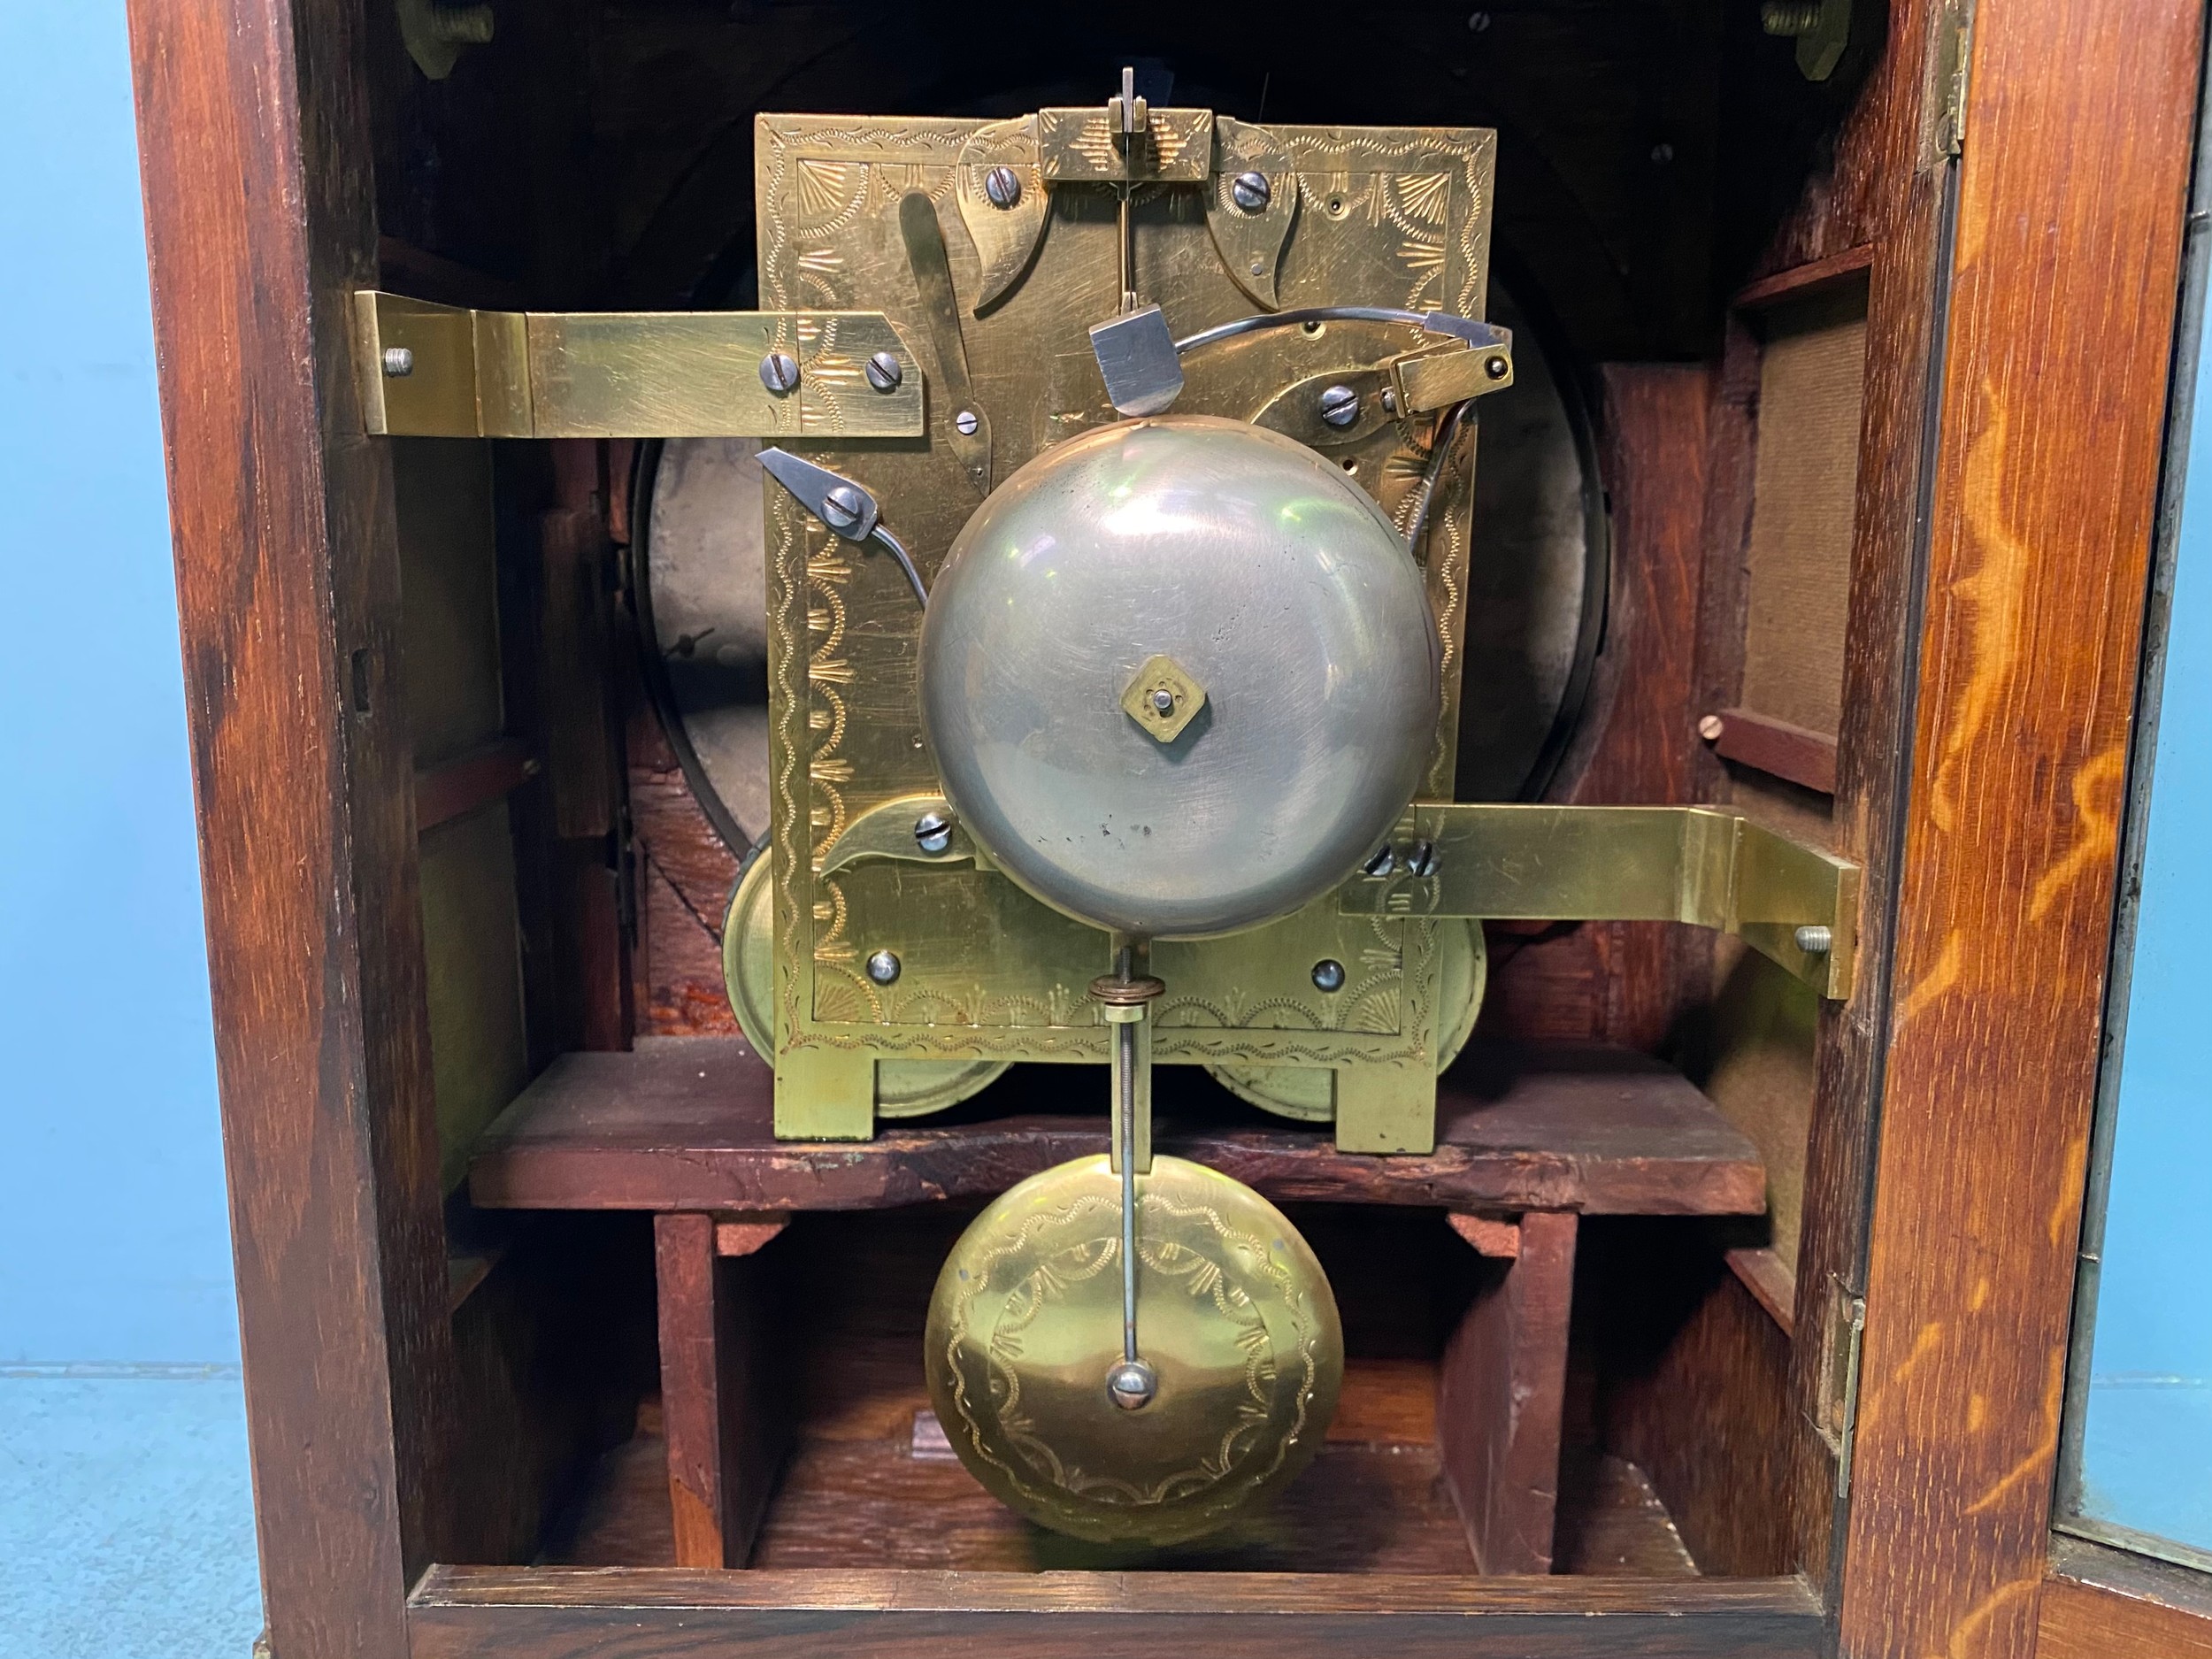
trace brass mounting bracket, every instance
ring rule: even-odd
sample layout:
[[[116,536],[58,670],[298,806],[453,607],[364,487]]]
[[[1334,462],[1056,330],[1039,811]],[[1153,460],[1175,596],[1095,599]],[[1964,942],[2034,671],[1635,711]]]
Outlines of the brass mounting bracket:
[[[366,430],[375,435],[535,438],[731,436],[921,437],[926,433],[921,364],[885,314],[864,311],[526,313],[468,310],[370,290],[355,294],[355,373]]]
[[[1345,913],[1541,920],[1673,920],[1733,933],[1832,1001],[1849,997],[1855,978],[1860,866],[1778,834],[1736,811],[1718,808],[1420,803],[1399,831],[1409,855],[1384,861],[1379,873],[1355,879],[1340,890]]]

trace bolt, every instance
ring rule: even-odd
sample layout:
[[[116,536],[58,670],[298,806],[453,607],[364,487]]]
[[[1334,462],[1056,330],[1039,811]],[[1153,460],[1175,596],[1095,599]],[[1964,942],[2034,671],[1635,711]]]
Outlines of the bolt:
[[[867,958],[866,971],[870,979],[879,985],[888,986],[900,977],[902,966],[899,957],[888,949],[879,949]]]
[[[489,4],[459,4],[435,5],[429,8],[430,34],[440,42],[457,45],[487,44],[495,37],[495,16]]]
[[[1717,714],[1708,714],[1700,720],[1697,727],[1700,737],[1709,742],[1717,742],[1725,732],[1725,722],[1722,717]]]
[[[953,826],[951,820],[944,815],[933,811],[926,813],[916,821],[913,831],[917,844],[923,852],[933,856],[941,854],[949,849]]]
[[[869,358],[865,366],[866,379],[872,388],[879,393],[888,394],[897,389],[902,382],[903,373],[902,367],[895,355],[888,351],[878,351]]]
[[[799,384],[800,372],[795,358],[788,353],[778,350],[768,353],[760,362],[758,372],[762,384],[770,392],[780,396],[789,393]]]
[[[1324,959],[1315,964],[1311,971],[1311,980],[1317,988],[1325,993],[1334,993],[1343,987],[1346,978],[1346,972],[1341,963],[1333,959]]]
[[[1393,873],[1396,866],[1395,854],[1386,844],[1362,866],[1363,873],[1373,878],[1387,877]]]
[[[1021,198],[1022,188],[1018,175],[1010,166],[997,165],[989,169],[985,177],[985,194],[993,206],[1001,210],[1010,210],[1018,204]]]
[[[414,356],[411,349],[403,346],[392,346],[385,349],[380,356],[383,373],[389,378],[405,378],[412,374],[414,365]]]
[[[1425,840],[1416,842],[1406,853],[1404,862],[1409,873],[1418,878],[1425,878],[1434,874],[1439,865],[1436,852],[1432,842]]]
[[[1822,925],[1804,925],[1797,927],[1793,933],[1793,941],[1799,949],[1809,955],[1826,955],[1832,950],[1833,942],[1832,928]]]
[[[841,532],[851,529],[859,523],[865,511],[865,499],[856,486],[841,482],[826,491],[819,517],[833,529]]]
[[[1125,1410],[1138,1410],[1149,1404],[1157,1394],[1157,1379],[1151,1367],[1141,1360],[1125,1360],[1113,1366],[1107,1379],[1108,1393],[1114,1404]]]
[[[954,424],[956,430],[962,436],[974,436],[979,429],[980,419],[976,411],[964,408],[956,414]]]
[[[1269,207],[1271,198],[1271,188],[1267,178],[1258,171],[1248,171],[1235,176],[1231,187],[1232,199],[1239,209],[1248,212],[1259,212]]]
[[[1819,0],[1765,0],[1761,9],[1761,19],[1763,31],[1772,36],[1792,37],[1808,34],[1816,26],[1822,7]]]
[[[1149,700],[1154,711],[1164,717],[1172,714],[1176,700],[1172,691],[1165,687],[1160,687],[1151,692]]]
[[[1485,359],[1485,373],[1492,380],[1503,380],[1509,372],[1509,364],[1507,358],[1501,355],[1494,355]]]
[[[1326,388],[1320,396],[1318,411],[1323,421],[1333,427],[1344,428],[1355,424],[1360,413],[1360,397],[1352,388],[1340,384]]]

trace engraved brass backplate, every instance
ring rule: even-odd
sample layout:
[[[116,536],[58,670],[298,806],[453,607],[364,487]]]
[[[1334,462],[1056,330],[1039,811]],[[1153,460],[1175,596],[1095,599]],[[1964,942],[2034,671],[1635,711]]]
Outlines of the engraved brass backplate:
[[[932,380],[924,444],[856,442],[856,433],[810,428],[783,445],[864,484],[931,582],[977,500],[957,450],[957,413],[932,359],[950,352],[944,318],[926,310],[902,225],[902,204],[917,191],[936,204],[972,399],[990,434],[992,474],[1002,480],[1048,447],[1115,419],[1087,331],[1119,313],[1124,189],[1138,302],[1160,305],[1178,339],[1253,314],[1256,305],[1434,308],[1480,319],[1486,284],[1494,134],[1477,129],[1250,127],[1195,111],[1151,110],[1141,142],[1118,143],[1100,105],[1007,121],[767,115],[756,129],[761,304],[778,311],[877,312],[922,351]],[[1085,989],[1111,962],[1110,936],[1061,917],[967,858],[906,856],[900,807],[864,834],[872,854],[847,860],[831,850],[883,803],[935,795],[938,770],[921,734],[914,685],[919,613],[888,561],[861,558],[781,491],[766,496],[779,1133],[803,1138],[865,1133],[864,1092],[871,1066],[886,1059],[1104,1061],[1107,1036]],[[1153,1036],[1159,1061],[1329,1067],[1378,1065],[1431,1079],[1439,1041],[1433,925],[1343,915],[1333,895],[1251,933],[1158,949],[1155,970],[1170,984]],[[1437,337],[1404,324],[1332,321],[1244,334],[1187,354],[1175,412],[1254,420],[1288,388],[1357,382],[1371,411],[1350,431],[1318,426],[1323,449],[1403,530],[1411,526],[1443,412],[1380,413],[1393,365],[1437,348]],[[1440,480],[1417,558],[1443,643],[1443,703],[1421,794],[1448,797],[1455,756],[1474,447],[1463,438]],[[1237,208],[1230,180],[1248,169],[1269,180],[1266,208]],[[1318,993],[1311,972],[1324,957],[1343,963],[1357,992]],[[864,964],[879,949],[900,956],[896,984],[872,983]],[[1004,207],[989,195],[992,167],[1012,176]]]
[[[1004,1504],[1047,1526],[1094,1540],[1169,1544],[1203,1535],[1286,1485],[1318,1452],[1337,1403],[1343,1358],[1341,1326],[1326,1277],[1303,1239],[1271,1204],[1226,1176],[1183,1160],[1160,1156],[1137,1181],[1137,1275],[1145,1360],[1158,1375],[1158,1394],[1141,1412],[1121,1409],[1107,1395],[1107,1374],[1122,1355],[1119,1184],[1103,1156],[1057,1166],[1019,1184],[990,1206],[963,1236],[940,1272],[925,1334],[927,1381],[937,1415],[963,1463]]]

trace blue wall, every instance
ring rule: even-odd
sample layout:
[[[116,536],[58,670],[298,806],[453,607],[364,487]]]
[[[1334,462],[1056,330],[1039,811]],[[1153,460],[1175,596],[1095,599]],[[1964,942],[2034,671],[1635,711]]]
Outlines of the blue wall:
[[[218,1133],[207,987],[127,46],[121,4],[0,6],[0,481],[9,617],[0,677],[0,1361],[235,1361],[237,1340]]]
[[[0,4],[0,546],[5,549],[7,622],[0,664],[0,1653],[6,1659],[242,1659],[259,1622],[232,1284],[127,42],[120,0],[38,4]]]

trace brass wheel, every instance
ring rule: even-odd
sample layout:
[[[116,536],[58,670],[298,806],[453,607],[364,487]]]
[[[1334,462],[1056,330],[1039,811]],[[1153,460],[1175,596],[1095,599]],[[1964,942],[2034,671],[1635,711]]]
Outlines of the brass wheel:
[[[765,835],[746,855],[726,914],[723,934],[725,979],[732,1006],[746,1038],[758,1054],[772,1061],[774,1025],[770,1016],[773,982],[772,918],[768,905],[773,885]],[[979,1092],[1007,1070],[1009,1062],[885,1060],[876,1066],[876,1115],[886,1119],[919,1117],[949,1109]]]

